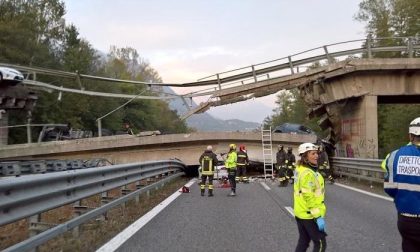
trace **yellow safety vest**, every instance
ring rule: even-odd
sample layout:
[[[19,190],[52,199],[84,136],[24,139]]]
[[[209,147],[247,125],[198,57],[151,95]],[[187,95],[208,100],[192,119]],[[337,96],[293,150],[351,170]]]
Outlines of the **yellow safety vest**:
[[[227,169],[231,169],[236,170],[237,162],[237,153],[234,151],[232,151],[227,154],[227,159],[225,161],[225,166]]]
[[[212,157],[208,156],[204,156],[201,163],[202,173],[202,175],[214,175],[214,170],[213,161]]]
[[[325,187],[324,180],[322,175],[303,165],[299,165],[296,169],[296,178],[294,182],[294,212],[295,216],[301,219],[312,219],[320,217],[324,217],[326,213],[326,207],[324,201]]]

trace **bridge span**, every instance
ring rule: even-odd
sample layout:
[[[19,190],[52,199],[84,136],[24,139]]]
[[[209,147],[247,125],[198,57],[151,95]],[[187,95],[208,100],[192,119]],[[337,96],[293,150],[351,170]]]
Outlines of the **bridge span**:
[[[198,165],[198,159],[208,144],[213,146],[215,153],[224,153],[228,152],[228,145],[232,143],[246,145],[250,159],[256,161],[263,161],[262,152],[262,137],[261,132],[198,132],[196,133],[176,134],[149,136],[143,136],[121,135],[61,141],[37,143],[2,146],[0,149],[0,161],[11,160],[40,159],[80,159],[105,158],[115,164],[119,164],[176,158],[181,160],[187,165]],[[275,151],[277,144],[282,144],[286,146],[292,146],[296,152],[298,145],[304,142],[316,142],[316,136],[312,135],[304,135],[277,133],[272,133],[272,140],[274,148],[273,155],[275,161]]]

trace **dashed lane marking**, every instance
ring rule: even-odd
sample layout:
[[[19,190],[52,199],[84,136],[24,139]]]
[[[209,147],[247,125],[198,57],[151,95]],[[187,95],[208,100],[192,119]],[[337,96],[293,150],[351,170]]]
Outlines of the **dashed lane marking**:
[[[293,207],[287,206],[285,208],[292,216],[292,217],[296,216],[294,214],[294,210],[291,208]]]
[[[260,184],[268,191],[272,189],[264,182],[260,182]]]
[[[108,242],[101,247],[95,252],[112,252],[116,250],[132,236],[137,232],[173,201],[183,193],[178,190],[163,201],[158,205],[135,222],[129,226]],[[184,186],[189,187],[196,181],[195,180],[191,180]]]
[[[334,183],[335,185],[351,190],[355,191],[368,195],[379,198],[389,201],[393,202],[393,199],[389,197],[384,196],[369,192],[359,189],[342,184],[338,183]]]

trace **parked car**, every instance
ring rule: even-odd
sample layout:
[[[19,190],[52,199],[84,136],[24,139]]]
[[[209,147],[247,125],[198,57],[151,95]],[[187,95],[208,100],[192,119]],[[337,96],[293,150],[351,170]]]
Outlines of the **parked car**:
[[[11,68],[5,67],[0,67],[0,81],[1,83],[5,82],[9,82],[13,84],[15,84],[19,83],[24,80],[24,77],[22,73],[17,70]]]
[[[311,134],[316,135],[316,133],[311,129],[305,126],[300,124],[290,123],[285,123],[281,125],[276,127],[273,131],[273,133],[282,133],[301,134]]]

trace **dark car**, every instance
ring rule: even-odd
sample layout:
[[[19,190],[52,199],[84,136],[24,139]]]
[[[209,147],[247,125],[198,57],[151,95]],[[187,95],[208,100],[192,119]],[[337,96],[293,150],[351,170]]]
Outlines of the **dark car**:
[[[273,133],[282,133],[301,134],[311,134],[316,135],[316,133],[311,129],[305,126],[300,124],[290,123],[285,123],[281,125],[276,127],[273,131]]]

